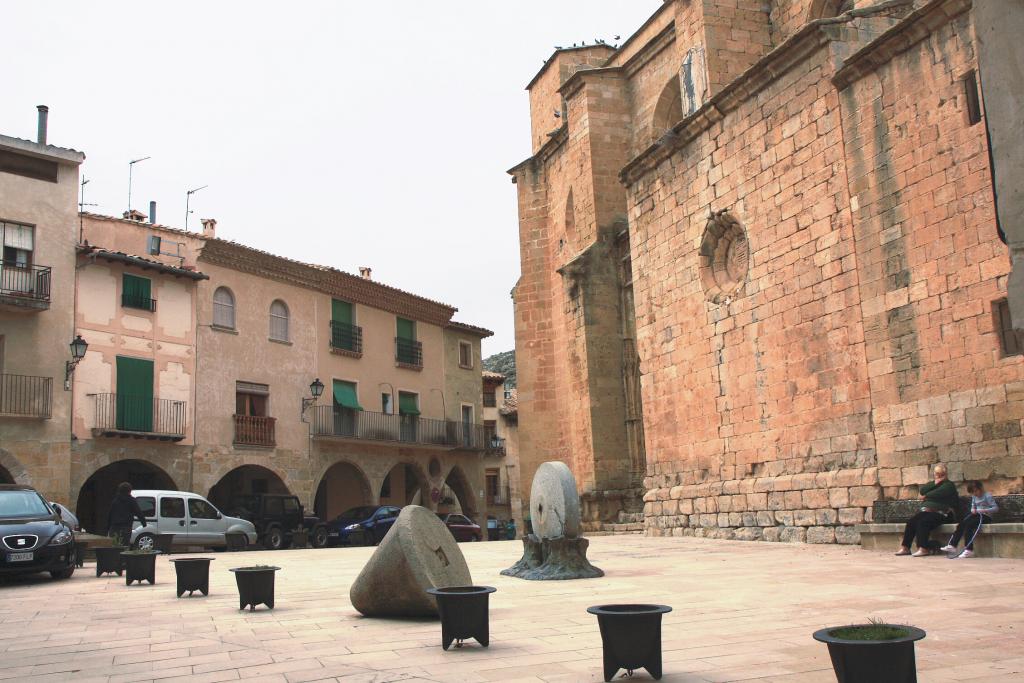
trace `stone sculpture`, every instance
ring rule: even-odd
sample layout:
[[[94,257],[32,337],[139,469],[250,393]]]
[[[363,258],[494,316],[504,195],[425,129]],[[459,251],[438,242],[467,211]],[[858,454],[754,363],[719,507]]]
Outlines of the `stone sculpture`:
[[[431,588],[473,585],[468,566],[452,534],[433,512],[421,506],[411,505],[403,508],[396,521],[351,586],[350,599],[353,606],[363,615],[377,617],[438,616],[436,599],[425,591]]]
[[[559,461],[544,462],[537,470],[532,484],[530,503],[533,532],[523,537],[524,551],[522,559],[501,574],[531,580],[560,580],[602,577],[604,572],[590,564],[586,556],[589,541],[579,535],[581,526],[579,500],[574,476],[568,466]]]

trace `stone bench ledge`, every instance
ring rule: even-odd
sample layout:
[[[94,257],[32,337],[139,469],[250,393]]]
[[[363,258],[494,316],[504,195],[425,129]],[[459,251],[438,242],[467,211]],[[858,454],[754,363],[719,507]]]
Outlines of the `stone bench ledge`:
[[[860,524],[855,526],[856,531],[862,534],[868,533],[881,534],[897,533],[902,534],[906,523],[898,522],[888,523]],[[1024,523],[997,523],[987,523],[983,525],[980,534],[1024,534]],[[936,528],[936,531],[951,534],[956,530],[956,524],[945,524]]]
[[[1024,523],[1012,522],[998,522],[983,525],[975,543],[976,555],[980,557],[992,557],[1024,559]],[[858,524],[854,529],[859,533],[861,547],[866,550],[893,552],[898,545],[905,527],[905,522]],[[956,524],[945,524],[933,530],[932,539],[944,543],[956,528]]]

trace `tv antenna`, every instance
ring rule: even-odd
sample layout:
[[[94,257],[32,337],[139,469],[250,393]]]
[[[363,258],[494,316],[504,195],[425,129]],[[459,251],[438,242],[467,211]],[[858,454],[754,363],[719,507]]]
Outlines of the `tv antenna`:
[[[82,213],[86,206],[97,206],[97,203],[84,203],[84,188],[90,181],[83,176],[80,185],[80,200],[79,204],[80,220],[80,229],[79,242],[83,242],[84,228]]]
[[[128,198],[128,211],[131,211],[132,177],[133,168],[135,164],[152,158],[149,156],[140,158],[129,161],[129,175]]]
[[[185,222],[184,229],[187,230],[188,228],[188,219],[191,212],[189,209],[189,205],[191,196],[199,191],[208,187],[208,184],[203,186],[188,190],[186,194],[186,207]]]

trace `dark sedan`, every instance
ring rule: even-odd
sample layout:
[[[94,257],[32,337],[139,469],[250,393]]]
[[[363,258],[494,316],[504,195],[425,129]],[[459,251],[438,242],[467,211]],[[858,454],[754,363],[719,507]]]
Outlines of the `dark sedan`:
[[[400,512],[400,508],[393,506],[361,506],[346,511],[337,518],[327,523],[328,535],[328,543],[332,544],[357,545],[374,545],[379,544],[396,520]]]
[[[457,541],[480,541],[482,537],[482,532],[481,527],[470,520],[462,514],[452,513],[438,513],[438,516],[445,525],[451,532]]]
[[[0,485],[0,574],[26,574],[48,572],[55,579],[66,579],[72,576],[75,566],[74,533],[61,518],[33,488],[27,486]]]

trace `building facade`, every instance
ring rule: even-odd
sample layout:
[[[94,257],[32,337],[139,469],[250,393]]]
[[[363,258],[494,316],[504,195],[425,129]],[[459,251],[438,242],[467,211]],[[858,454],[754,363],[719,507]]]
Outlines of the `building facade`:
[[[534,154],[511,171],[519,194],[522,277],[514,290],[523,472],[554,456],[573,466],[585,500],[629,492],[642,457],[643,520],[647,533],[811,542],[857,542],[853,525],[869,518],[876,499],[914,497],[935,462],[947,463],[953,480],[982,479],[997,493],[1021,490],[1024,470],[1022,346],[1010,323],[1006,294],[1010,261],[996,224],[971,0],[890,3],[778,0],[769,3],[671,0],[618,49],[603,45],[557,51],[529,85]],[[621,522],[637,508],[622,502],[591,508],[599,522]]]
[[[492,447],[485,458],[485,492],[491,517],[500,523],[515,520],[518,528],[522,528],[524,516],[518,453],[518,430],[517,415],[513,390],[507,388],[505,375],[484,370],[482,380],[483,425]]]

